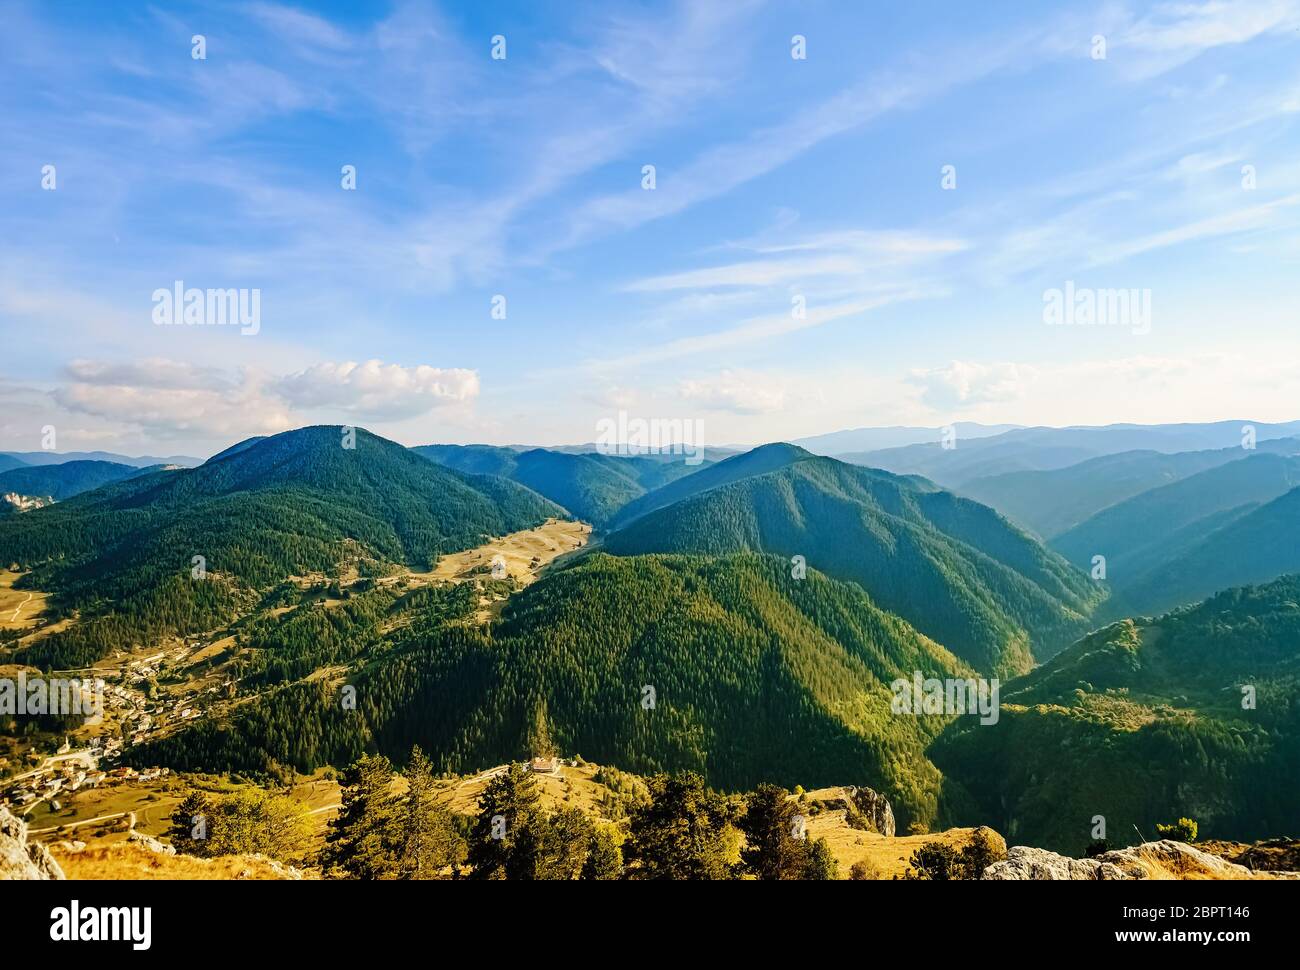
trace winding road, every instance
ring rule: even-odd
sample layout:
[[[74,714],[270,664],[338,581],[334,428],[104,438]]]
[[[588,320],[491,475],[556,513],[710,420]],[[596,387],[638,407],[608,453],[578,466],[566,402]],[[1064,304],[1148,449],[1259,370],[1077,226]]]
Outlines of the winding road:
[[[29,591],[26,595],[26,599],[19,604],[14,610],[13,616],[11,622],[17,622],[18,620],[21,609],[33,598],[33,594]]]

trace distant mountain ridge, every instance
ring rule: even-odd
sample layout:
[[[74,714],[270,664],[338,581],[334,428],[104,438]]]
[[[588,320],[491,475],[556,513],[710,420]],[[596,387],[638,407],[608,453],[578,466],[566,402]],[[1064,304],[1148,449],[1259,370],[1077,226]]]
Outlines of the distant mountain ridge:
[[[1244,428],[1252,428],[1257,441],[1300,435],[1300,422],[1271,423],[1244,421],[1224,421],[1201,424],[1141,425],[1122,424],[1097,427],[1023,428],[988,437],[964,439],[958,434],[953,447],[945,448],[941,442],[838,455],[842,460],[905,474],[919,474],[957,490],[973,479],[1012,472],[1063,468],[1094,458],[1126,451],[1149,450],[1166,453],[1229,448],[1242,445]]]
[[[1261,453],[1300,454],[1300,438],[1282,438],[1259,442],[1255,451],[1237,447],[1170,454],[1148,450],[1122,452],[1091,459],[1059,469],[1010,472],[973,479],[962,486],[959,492],[994,508],[1048,540],[1076,526],[1105,509],[1150,490],[1211,468]]]
[[[601,529],[628,503],[647,492],[677,478],[695,473],[703,464],[688,464],[682,455],[671,461],[659,456],[620,456],[552,451],[548,449],[518,450],[492,446],[425,445],[413,447],[413,451],[442,465],[468,472],[503,476],[526,486],[562,506],[581,519]]]
[[[849,453],[876,450],[939,441],[943,433],[943,427],[890,426],[886,427],[866,427],[828,433],[793,439],[791,443],[815,454],[832,457]],[[959,437],[971,439],[992,436],[1023,427],[1015,424],[984,425],[976,422],[956,422],[954,426]]]
[[[26,465],[40,466],[64,463],[74,461],[95,461],[129,465],[140,468],[162,465],[175,465],[185,467],[194,467],[202,463],[202,459],[181,455],[167,457],[145,456],[129,456],[103,451],[79,452],[36,451],[34,452],[0,452],[0,461],[7,457]]]
[[[30,465],[11,469],[0,473],[0,492],[16,492],[23,495],[54,498],[58,502],[106,484],[145,473],[149,470],[114,462],[73,460],[62,464]]]

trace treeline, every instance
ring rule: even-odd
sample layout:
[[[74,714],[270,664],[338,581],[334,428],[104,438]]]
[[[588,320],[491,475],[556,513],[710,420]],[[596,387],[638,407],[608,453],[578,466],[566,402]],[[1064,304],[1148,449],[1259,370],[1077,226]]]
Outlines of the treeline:
[[[416,746],[401,773],[382,755],[365,755],[343,773],[341,807],[329,824],[323,849],[312,859],[306,858],[305,814],[287,797],[253,790],[215,801],[203,792],[192,792],[172,814],[171,842],[180,852],[204,856],[256,851],[294,864],[316,863],[325,877],[371,880],[459,879],[484,880],[722,880],[749,877],[768,880],[825,880],[838,878],[838,866],[825,839],[809,840],[798,804],[786,790],[767,784],[744,796],[726,796],[708,788],[701,776],[690,771],[648,779],[649,799],[620,824],[595,818],[575,806],[550,811],[543,805],[536,777],[527,766],[514,762],[487,783],[473,816],[458,816],[439,797],[439,782],[430,762]]]

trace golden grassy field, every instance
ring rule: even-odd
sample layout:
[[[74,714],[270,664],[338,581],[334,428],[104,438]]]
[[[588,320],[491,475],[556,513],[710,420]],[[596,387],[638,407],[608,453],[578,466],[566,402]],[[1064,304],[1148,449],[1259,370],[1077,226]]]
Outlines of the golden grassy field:
[[[0,630],[30,630],[35,626],[38,619],[44,613],[48,594],[43,592],[14,590],[13,585],[22,574],[6,569],[0,569]]]
[[[524,585],[534,582],[541,568],[565,553],[571,552],[586,544],[590,536],[591,528],[589,524],[551,519],[538,528],[518,532],[492,540],[477,548],[443,556],[432,573],[412,574],[438,581],[462,581],[472,576],[475,570],[490,567],[495,557],[500,556],[504,562],[507,574]]]

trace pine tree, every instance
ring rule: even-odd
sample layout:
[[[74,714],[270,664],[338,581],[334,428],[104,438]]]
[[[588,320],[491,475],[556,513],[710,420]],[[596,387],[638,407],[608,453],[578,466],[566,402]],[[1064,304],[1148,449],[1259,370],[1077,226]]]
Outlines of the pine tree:
[[[649,780],[651,802],[633,815],[631,823],[630,860],[640,864],[635,874],[637,878],[675,880],[717,880],[733,878],[727,835],[731,815],[725,799],[705,786],[703,778],[696,772],[687,771],[669,776],[660,774]]]
[[[804,878],[809,862],[808,844],[801,834],[795,834],[800,822],[795,803],[789,799],[787,791],[775,785],[761,784],[748,796],[746,813],[740,825],[748,846],[742,851],[742,859],[747,870],[761,880],[795,880]]]
[[[537,835],[533,829],[539,810],[539,798],[536,781],[528,767],[520,764],[511,764],[506,771],[491,780],[480,797],[479,811],[472,829],[468,850],[468,859],[474,879],[498,879],[533,878],[539,848]]]
[[[819,838],[812,844],[807,856],[807,863],[803,878],[809,880],[833,880],[838,879],[838,864],[825,838]]]
[[[579,877],[584,880],[616,880],[621,876],[623,868],[621,851],[613,836],[607,828],[597,825],[592,834],[586,860]]]
[[[403,849],[401,859],[401,874],[403,879],[428,879],[436,877],[441,870],[458,862],[459,839],[449,812],[434,801],[435,786],[431,763],[417,745],[413,747],[405,776],[408,787],[401,818],[403,839]]]
[[[394,879],[400,871],[399,799],[391,792],[395,774],[388,759],[380,755],[367,755],[348,768],[343,777],[343,796],[340,811],[330,825],[320,860],[326,871],[337,870],[350,877],[362,879]]]

